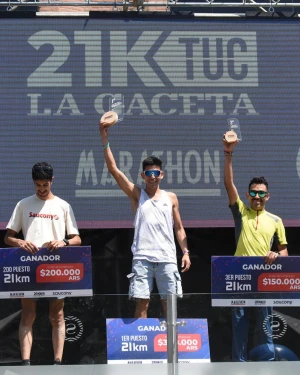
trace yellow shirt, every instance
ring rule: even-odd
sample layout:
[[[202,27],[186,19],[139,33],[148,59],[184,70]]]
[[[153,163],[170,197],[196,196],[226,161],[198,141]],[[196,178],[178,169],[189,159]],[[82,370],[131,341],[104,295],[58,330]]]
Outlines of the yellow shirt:
[[[230,207],[234,217],[235,225],[236,249],[235,256],[266,256],[271,249],[274,239],[276,244],[283,245],[287,244],[284,227],[282,221],[279,217],[264,210],[260,211],[255,211],[244,204],[238,196],[237,202]]]

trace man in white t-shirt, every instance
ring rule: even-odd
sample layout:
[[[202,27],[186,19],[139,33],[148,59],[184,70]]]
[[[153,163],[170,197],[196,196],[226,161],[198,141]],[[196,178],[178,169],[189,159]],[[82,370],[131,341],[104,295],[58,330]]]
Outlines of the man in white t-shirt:
[[[75,218],[71,206],[65,201],[57,197],[51,192],[51,188],[53,181],[53,169],[50,164],[43,162],[34,165],[32,169],[32,177],[36,192],[35,194],[18,202],[7,226],[7,232],[4,239],[6,244],[13,247],[18,247],[32,254],[38,253],[40,247],[46,247],[50,251],[56,251],[65,246],[80,246],[81,242]],[[22,311],[19,329],[19,338],[23,365],[30,365],[30,356],[32,345],[32,328],[36,315],[36,305],[37,301],[33,299],[22,298]],[[61,364],[63,352],[65,336],[64,305],[64,299],[51,299],[49,302],[49,316],[52,327],[52,339],[54,354],[54,364],[57,365]],[[21,230],[24,240],[15,237]]]
[[[134,226],[135,230],[133,243],[131,248],[133,256],[132,272],[127,276],[130,280],[129,297],[136,300],[135,318],[146,318],[154,279],[161,298],[163,312],[166,317],[166,303],[167,295],[175,294],[179,297],[182,297],[181,277],[177,265],[176,247],[174,237],[174,231],[183,255],[181,262],[181,272],[187,272],[191,265],[186,234],[182,224],[177,197],[175,193],[165,191],[160,189],[160,183],[164,175],[162,168],[162,161],[153,155],[147,158],[142,162],[143,171],[141,175],[145,184],[144,190],[132,183],[123,172],[118,169],[108,141],[108,124],[101,120],[99,126],[102,140],[105,159],[108,169],[115,179],[119,186],[129,198],[135,214]]]

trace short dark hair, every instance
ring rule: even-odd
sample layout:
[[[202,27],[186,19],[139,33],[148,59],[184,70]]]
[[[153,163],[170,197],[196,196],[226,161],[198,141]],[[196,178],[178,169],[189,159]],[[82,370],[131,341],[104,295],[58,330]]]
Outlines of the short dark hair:
[[[154,156],[149,156],[151,157],[148,157],[142,162],[143,172],[147,166],[158,166],[161,170],[162,168],[162,161],[158,158]]]
[[[51,165],[45,162],[38,162],[40,163],[36,163],[32,168],[32,178],[34,181],[41,180],[46,180],[51,181],[53,177],[53,169]]]
[[[256,184],[264,184],[266,187],[268,192],[268,183],[266,179],[262,176],[260,177],[256,177],[252,178],[249,184],[248,190],[250,191],[251,185]]]

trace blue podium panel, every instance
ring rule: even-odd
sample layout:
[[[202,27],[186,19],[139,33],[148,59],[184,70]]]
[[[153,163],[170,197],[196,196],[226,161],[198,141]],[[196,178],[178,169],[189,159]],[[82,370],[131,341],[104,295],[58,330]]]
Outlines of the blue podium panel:
[[[162,323],[162,319],[151,318],[145,319],[130,319],[106,319],[107,337],[107,364],[152,364],[167,363],[167,327]],[[210,362],[210,355],[207,320],[205,319],[178,319],[178,363],[189,363]]]
[[[299,292],[300,286],[300,257],[279,257],[273,264],[266,264],[266,257],[246,257],[228,256],[220,257],[212,256],[212,306],[275,306],[279,307],[296,306],[300,306],[300,296]]]
[[[62,247],[57,251],[51,252],[45,248],[41,248],[38,253],[34,254],[29,253],[20,248],[8,248],[0,249],[0,298],[25,298],[58,297],[92,296],[92,273],[91,250],[90,246]]]

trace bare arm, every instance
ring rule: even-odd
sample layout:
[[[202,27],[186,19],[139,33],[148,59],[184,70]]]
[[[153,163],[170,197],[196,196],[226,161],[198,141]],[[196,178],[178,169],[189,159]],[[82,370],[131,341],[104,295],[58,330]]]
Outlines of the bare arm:
[[[45,243],[45,248],[46,246],[48,250],[52,251],[57,250],[62,247],[66,247],[66,243],[61,239],[59,240],[53,240],[46,244]],[[80,246],[81,244],[81,239],[79,235],[73,234],[68,236],[69,244],[69,246]]]
[[[68,236],[69,238],[69,246],[80,246],[81,244],[81,239],[79,235],[70,235]]]
[[[175,235],[179,245],[183,253],[188,250],[187,243],[187,239],[185,231],[183,227],[179,211],[179,205],[177,197],[174,193],[169,192],[168,194],[171,200],[173,208],[173,212],[174,228]],[[188,271],[191,265],[190,257],[188,253],[184,254],[183,255],[182,261],[181,268],[182,266],[182,271],[180,272],[184,272]]]
[[[278,245],[277,248],[278,248],[278,252],[280,255],[281,256],[288,256],[288,251],[286,245]]]
[[[132,183],[126,176],[123,172],[119,170],[116,163],[112,152],[109,146],[108,137],[108,127],[105,122],[100,121],[99,126],[100,133],[101,135],[104,153],[106,164],[109,171],[115,179],[119,186],[124,192],[131,200],[135,201],[139,200],[140,194],[140,188]]]
[[[224,183],[228,196],[229,200],[229,204],[232,205],[237,201],[238,196],[238,192],[235,185],[234,186],[233,174],[232,159],[232,155],[229,154],[234,152],[233,151],[235,146],[238,141],[234,143],[229,144],[231,143],[226,142],[223,137],[224,153],[224,159],[225,157],[224,164]]]
[[[288,256],[288,252],[287,247],[286,245],[279,245],[277,246],[278,252],[270,251],[268,253],[266,259],[266,263],[269,264],[273,263],[278,257],[279,256]]]
[[[39,251],[38,247],[33,243],[31,241],[27,241],[20,239],[16,238],[17,232],[14,231],[10,229],[8,229],[4,239],[5,244],[12,247],[18,247],[23,249],[28,252],[33,253],[37,253],[35,252]]]
[[[15,237],[17,233],[14,231],[10,229],[8,229],[4,239],[4,241],[8,246],[15,247],[19,247],[26,251],[30,253],[35,253],[40,250],[39,249],[33,242],[29,241],[22,240]],[[66,245],[62,238],[61,240],[55,240],[51,241],[44,245],[43,246],[43,247],[47,247],[47,249],[51,251],[56,250],[61,247],[67,246]],[[69,246],[80,246],[81,244],[81,239],[79,235],[73,234],[74,235],[69,235]]]

